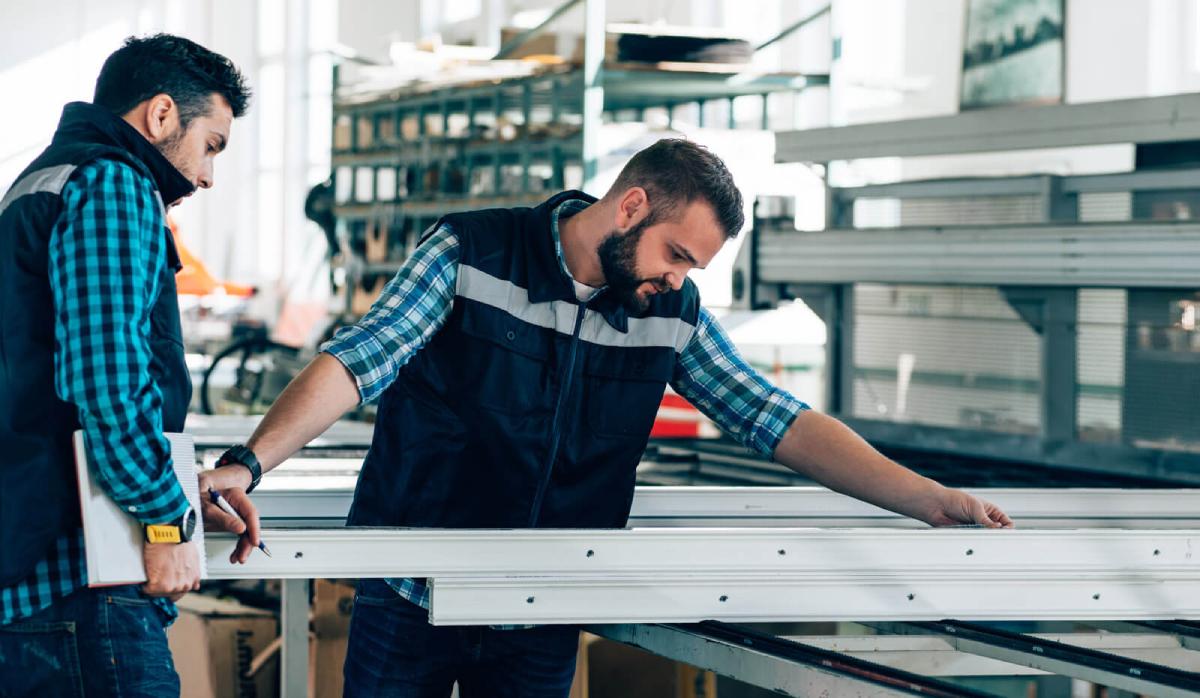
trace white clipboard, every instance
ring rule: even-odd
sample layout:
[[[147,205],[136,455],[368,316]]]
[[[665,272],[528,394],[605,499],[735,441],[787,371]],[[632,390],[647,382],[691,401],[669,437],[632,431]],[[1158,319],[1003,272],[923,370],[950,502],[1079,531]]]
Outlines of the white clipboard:
[[[73,435],[85,547],[88,587],[138,583],[146,581],[142,555],[144,536],[141,523],[112,500],[94,477],[85,444],[84,431],[78,430]],[[180,433],[166,433],[176,477],[197,516],[197,523],[193,537],[198,554],[201,580],[207,578],[207,571],[199,488],[193,436]]]

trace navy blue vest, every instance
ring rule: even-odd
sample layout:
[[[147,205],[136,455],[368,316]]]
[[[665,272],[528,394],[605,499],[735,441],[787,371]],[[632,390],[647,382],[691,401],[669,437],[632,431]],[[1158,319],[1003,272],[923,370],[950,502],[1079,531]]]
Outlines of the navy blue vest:
[[[689,280],[680,291],[653,296],[649,308],[634,317],[607,292],[583,306],[556,258],[550,214],[565,199],[595,200],[579,192],[565,192],[534,208],[501,209],[449,215],[442,220],[457,236],[460,248],[456,294],[447,324],[401,370],[398,379],[382,395],[371,449],[364,462],[348,521],[349,525],[460,528],[600,528],[625,526],[634,492],[635,473],[677,355],[693,334],[699,311],[698,292]]]
[[[79,426],[76,407],[57,399],[54,378],[54,308],[48,276],[49,236],[62,210],[61,191],[76,168],[99,158],[120,160],[153,180],[162,200],[173,201],[190,192],[193,186],[145,138],[120,118],[88,103],[67,104],[52,143],[19,177],[0,203],[0,530],[5,537],[0,549],[0,587],[24,578],[49,551],[56,537],[78,526],[79,506],[71,435]],[[163,396],[162,418],[164,431],[182,431],[192,388],[184,358],[174,275],[180,265],[169,230],[164,228],[169,258],[161,280],[161,291],[151,314],[151,346],[154,355],[150,371]]]

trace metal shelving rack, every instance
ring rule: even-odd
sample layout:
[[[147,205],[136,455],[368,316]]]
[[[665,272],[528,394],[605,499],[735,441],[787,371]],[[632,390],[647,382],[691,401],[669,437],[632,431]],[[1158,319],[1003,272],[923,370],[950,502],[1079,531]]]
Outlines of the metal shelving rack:
[[[850,187],[827,186],[825,230],[796,232],[790,211],[767,211],[781,202],[762,201],[754,230],[735,263],[735,301],[757,308],[800,297],[830,326],[826,363],[827,407],[878,446],[1039,465],[1066,471],[1151,478],[1193,485],[1200,482],[1200,453],[1196,449],[1193,403],[1199,374],[1188,328],[1169,328],[1165,319],[1172,302],[1200,298],[1200,223],[1191,202],[1197,201],[1200,171],[1193,162],[1172,166],[1139,165],[1129,172],[1061,176],[1056,174],[919,180]],[[890,335],[875,333],[859,301],[874,289],[913,286],[940,289],[967,287],[989,290],[1011,309],[1003,322],[1029,330],[1035,375],[994,374],[977,342],[962,356],[976,363],[967,369],[926,364],[925,386],[1006,390],[1032,395],[1038,418],[1031,432],[987,424],[950,426],[929,421],[883,418],[863,411],[861,349],[886,345]],[[915,157],[1116,144],[1169,145],[1186,153],[1200,137],[1200,95],[1186,94],[1085,104],[999,108],[948,116],[777,133],[777,160],[819,164],[879,157]],[[1117,328],[1113,350],[1101,357],[1096,338],[1097,320],[1081,319],[1081,291],[1125,294],[1119,308],[1104,317],[1104,328]],[[1119,422],[1102,432],[1083,424],[1080,396],[1118,395]],[[856,203],[891,199],[903,206],[899,226],[856,221]],[[1084,361],[1094,370],[1103,359],[1121,370],[1119,386],[1084,382]],[[1020,201],[1015,221],[989,221],[990,201]],[[918,308],[878,317],[911,328],[928,312]],[[1155,215],[1152,202],[1177,205],[1173,216]],[[1108,208],[1096,217],[1097,196],[1108,197]],[[925,354],[944,338],[919,344]],[[1002,322],[989,315],[980,328]],[[965,307],[959,315],[973,314],[977,306]]]
[[[729,103],[727,127],[735,127],[732,102],[738,97],[755,96],[762,98],[764,129],[769,95],[829,84],[827,75],[745,73],[742,66],[706,64],[617,64],[604,62],[604,0],[585,0],[584,64],[546,67],[524,76],[449,85],[412,85],[377,93],[339,96],[337,73],[334,80],[333,141],[335,212],[347,283],[345,312],[350,318],[361,314],[415,246],[422,232],[447,213],[472,209],[532,205],[565,188],[590,189],[599,153],[599,129],[605,119],[632,112],[640,119],[647,109],[666,109],[669,117],[676,107],[698,103],[703,127],[704,104],[720,100]]]

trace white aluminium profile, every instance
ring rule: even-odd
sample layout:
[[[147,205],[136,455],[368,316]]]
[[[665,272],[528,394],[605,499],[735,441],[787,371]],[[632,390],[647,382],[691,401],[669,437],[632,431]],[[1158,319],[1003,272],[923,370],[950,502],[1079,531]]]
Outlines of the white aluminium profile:
[[[713,620],[732,622],[838,622],[867,620],[924,621],[958,618],[982,621],[1051,620],[1125,620],[1155,618],[1200,618],[1200,576],[1166,578],[1148,574],[1041,574],[992,577],[916,573],[902,576],[765,574],[619,577],[438,577],[433,580],[430,618],[435,625],[634,623],[671,623]]]
[[[632,526],[759,525],[877,525],[923,527],[919,522],[821,487],[638,487],[629,520]],[[1097,526],[1170,528],[1180,524],[1200,528],[1200,490],[1039,489],[994,488],[969,491],[1002,507],[1020,525],[1093,527]],[[352,490],[321,491],[278,488],[270,475],[252,497],[264,519],[344,519],[349,509]],[[288,481],[304,482],[303,476]]]
[[[625,530],[571,530],[551,529],[485,530],[336,528],[332,529],[267,529],[261,534],[275,556],[252,555],[246,565],[232,565],[226,560],[235,542],[231,535],[212,535],[206,542],[210,578],[314,578],[325,577],[575,575],[649,575],[758,572],[786,574],[830,572],[883,575],[935,572],[988,578],[993,575],[1060,573],[1120,573],[1200,577],[1200,558],[1193,558],[1192,548],[1200,545],[1200,530],[1128,530],[1106,529],[1050,530],[999,530],[974,528],[904,529],[732,528],[649,528]]]

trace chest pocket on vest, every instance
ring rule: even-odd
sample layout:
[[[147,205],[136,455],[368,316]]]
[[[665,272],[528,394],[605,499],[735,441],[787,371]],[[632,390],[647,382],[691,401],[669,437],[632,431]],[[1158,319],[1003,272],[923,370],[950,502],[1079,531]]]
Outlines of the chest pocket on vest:
[[[585,400],[588,425],[596,435],[615,437],[646,437],[651,430],[666,386],[672,375],[676,362],[673,348],[641,348],[616,350],[601,348],[593,348],[584,367]]]
[[[467,339],[475,359],[463,361],[464,375],[460,377],[461,388],[467,394],[475,395],[477,404],[490,409],[510,413],[553,411],[554,375],[554,331],[521,321],[504,311],[468,302],[464,304],[459,327]]]

